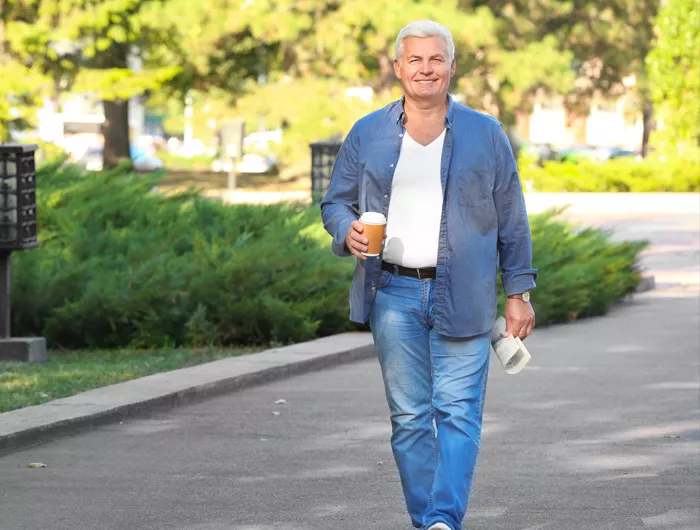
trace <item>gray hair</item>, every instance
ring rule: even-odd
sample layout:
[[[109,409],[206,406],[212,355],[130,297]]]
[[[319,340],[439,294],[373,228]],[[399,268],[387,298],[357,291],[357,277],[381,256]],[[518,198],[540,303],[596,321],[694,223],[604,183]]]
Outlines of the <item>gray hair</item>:
[[[421,20],[412,22],[403,28],[398,34],[395,45],[395,57],[397,61],[401,62],[404,46],[404,41],[410,37],[426,38],[431,37],[440,37],[446,45],[448,56],[448,62],[451,63],[455,56],[455,47],[453,38],[448,28],[432,20]]]

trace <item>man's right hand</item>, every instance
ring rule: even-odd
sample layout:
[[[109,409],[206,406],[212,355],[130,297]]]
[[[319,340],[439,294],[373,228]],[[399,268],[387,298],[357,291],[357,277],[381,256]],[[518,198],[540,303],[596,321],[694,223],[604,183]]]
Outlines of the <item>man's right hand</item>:
[[[360,253],[362,252],[366,252],[368,240],[362,235],[363,227],[361,223],[357,220],[352,222],[345,239],[345,245],[351,253],[359,259],[364,260],[368,258]]]

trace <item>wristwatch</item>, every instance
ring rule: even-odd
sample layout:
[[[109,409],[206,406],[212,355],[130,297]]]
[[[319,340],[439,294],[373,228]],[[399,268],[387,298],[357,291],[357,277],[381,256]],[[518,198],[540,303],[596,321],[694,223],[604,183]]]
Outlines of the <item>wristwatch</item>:
[[[513,298],[520,299],[525,302],[528,303],[530,302],[530,292],[528,291],[523,292],[523,293],[515,295],[512,295],[508,298]]]

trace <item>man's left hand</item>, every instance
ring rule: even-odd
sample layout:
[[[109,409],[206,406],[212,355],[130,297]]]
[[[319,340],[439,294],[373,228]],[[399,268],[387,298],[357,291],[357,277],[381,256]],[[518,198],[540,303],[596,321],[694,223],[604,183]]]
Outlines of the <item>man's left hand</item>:
[[[512,335],[523,340],[531,334],[532,330],[535,326],[535,313],[530,303],[518,298],[508,298],[506,302],[505,309],[506,330],[505,337]]]

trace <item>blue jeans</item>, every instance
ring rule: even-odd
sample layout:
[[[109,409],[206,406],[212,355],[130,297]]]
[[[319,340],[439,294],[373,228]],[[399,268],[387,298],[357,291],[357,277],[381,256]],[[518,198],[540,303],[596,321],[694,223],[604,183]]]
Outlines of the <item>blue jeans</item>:
[[[432,311],[435,297],[435,281],[410,278],[382,271],[370,317],[371,327],[380,362],[392,424],[391,445],[398,469],[409,514],[415,528],[428,528],[437,522],[445,523],[453,530],[459,530],[466,511],[469,493],[480,441],[484,400],[489,362],[490,333],[466,339],[450,339],[434,332]]]

